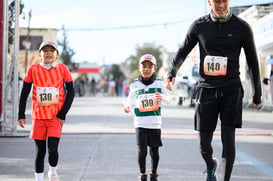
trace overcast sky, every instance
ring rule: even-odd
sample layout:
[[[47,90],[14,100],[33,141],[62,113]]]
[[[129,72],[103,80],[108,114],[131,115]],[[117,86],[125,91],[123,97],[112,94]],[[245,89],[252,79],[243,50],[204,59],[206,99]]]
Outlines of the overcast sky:
[[[162,45],[169,52],[176,52],[179,44],[181,43],[190,24],[195,19],[208,13],[210,9],[206,0],[136,0],[45,0],[22,0],[25,6],[24,11],[26,19],[20,19],[20,26],[27,27],[28,14],[31,9],[32,15],[30,25],[31,28],[55,28],[59,29],[63,26],[68,30],[67,33],[70,47],[77,53],[73,56],[73,60],[77,62],[87,61],[102,64],[120,63],[133,54],[135,54],[135,49],[136,45],[141,45],[145,42],[153,42],[157,45]],[[248,5],[252,4],[273,2],[273,0],[231,0],[231,6]],[[58,34],[58,39],[62,40],[62,30]]]

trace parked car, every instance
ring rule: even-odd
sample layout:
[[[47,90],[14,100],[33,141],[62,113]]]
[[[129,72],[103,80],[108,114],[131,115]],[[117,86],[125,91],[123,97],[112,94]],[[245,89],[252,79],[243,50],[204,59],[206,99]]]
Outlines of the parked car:
[[[184,101],[188,99],[190,102],[190,106],[194,106],[195,105],[195,101],[196,89],[199,79],[199,65],[198,67],[197,63],[186,68],[182,74],[182,76],[178,77],[176,82],[178,98],[178,105],[183,105]]]

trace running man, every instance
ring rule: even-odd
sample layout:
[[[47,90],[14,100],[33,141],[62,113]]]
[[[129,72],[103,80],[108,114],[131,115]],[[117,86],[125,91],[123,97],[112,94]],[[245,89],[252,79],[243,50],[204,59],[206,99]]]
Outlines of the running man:
[[[224,181],[229,181],[231,176],[235,155],[235,128],[242,128],[242,108],[243,88],[241,84],[239,68],[239,57],[243,47],[246,57],[248,66],[253,76],[253,107],[258,108],[261,103],[261,85],[258,62],[253,36],[250,26],[244,21],[237,16],[233,15],[229,7],[230,0],[207,0],[212,9],[209,14],[194,21],[189,29],[183,44],[179,49],[176,56],[171,64],[171,68],[168,74],[168,81],[167,88],[171,91],[171,83],[174,84],[176,74],[178,70],[191,50],[198,44],[200,52],[200,58],[199,83],[196,97],[195,126],[195,130],[199,131],[200,141],[200,150],[207,167],[207,181],[217,181],[216,172],[219,164],[217,159],[213,157],[213,149],[211,144],[214,132],[217,124],[218,116],[220,116],[221,124],[221,138],[223,146],[222,157]]]

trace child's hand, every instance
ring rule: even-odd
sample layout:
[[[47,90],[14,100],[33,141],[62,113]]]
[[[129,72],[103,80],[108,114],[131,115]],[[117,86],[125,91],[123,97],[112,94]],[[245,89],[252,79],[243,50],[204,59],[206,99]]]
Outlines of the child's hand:
[[[124,107],[124,111],[125,113],[129,113],[130,111],[130,110],[129,106],[125,106],[127,107]]]
[[[66,121],[58,118],[59,126],[62,127],[63,127],[63,126],[65,122]]]
[[[160,103],[158,102],[162,101],[162,95],[158,92],[155,93],[155,94],[157,102]]]
[[[23,128],[26,126],[24,126],[26,123],[26,119],[19,119],[18,122],[19,126]]]

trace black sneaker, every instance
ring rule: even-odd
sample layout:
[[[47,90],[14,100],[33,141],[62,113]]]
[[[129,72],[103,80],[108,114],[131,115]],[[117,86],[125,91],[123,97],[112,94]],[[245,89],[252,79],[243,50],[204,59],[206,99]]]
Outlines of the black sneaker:
[[[139,174],[138,181],[147,181],[147,175],[145,174],[141,174],[140,176]]]
[[[150,181],[158,181],[158,179],[159,175],[155,173],[151,173],[150,176]]]
[[[217,173],[216,175],[219,165],[219,161],[215,158],[213,158],[214,166],[211,170],[207,169],[207,177],[206,181],[215,181],[219,180],[217,178]]]

